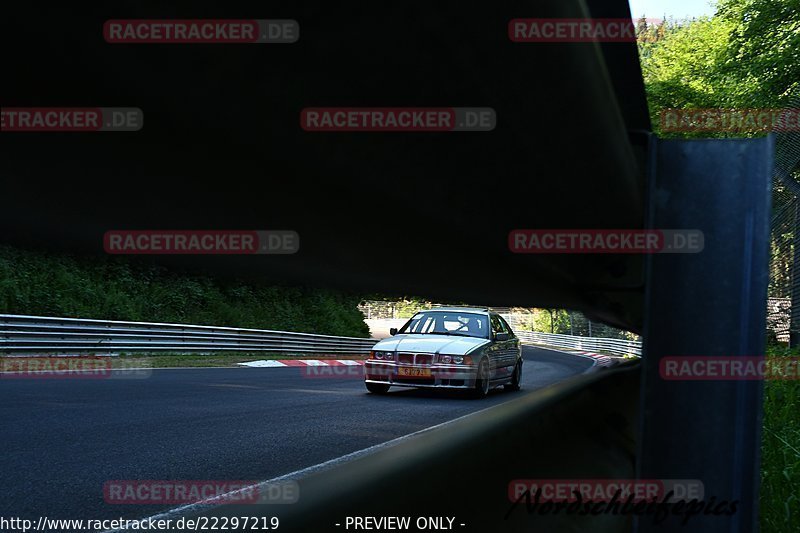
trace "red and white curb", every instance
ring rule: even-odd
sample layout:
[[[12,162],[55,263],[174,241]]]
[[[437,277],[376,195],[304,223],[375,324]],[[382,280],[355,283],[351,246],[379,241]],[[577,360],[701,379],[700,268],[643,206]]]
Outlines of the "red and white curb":
[[[250,367],[268,367],[272,368],[283,367],[318,367],[333,366],[337,367],[346,366],[359,366],[364,364],[364,360],[322,360],[305,359],[301,360],[261,360],[239,363],[238,365]]]
[[[597,366],[612,366],[613,362],[612,358],[608,356],[591,352],[577,350],[568,353],[573,353],[582,356],[592,358]]]

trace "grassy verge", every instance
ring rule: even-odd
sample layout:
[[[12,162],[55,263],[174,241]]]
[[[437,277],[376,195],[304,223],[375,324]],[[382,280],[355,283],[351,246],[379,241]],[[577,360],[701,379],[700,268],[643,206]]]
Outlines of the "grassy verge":
[[[141,258],[97,256],[83,257],[21,249],[0,245],[0,313],[131,321],[160,322],[265,329],[357,337],[369,337],[369,331],[358,308],[360,296],[334,290],[287,286],[265,282],[244,282],[231,279],[217,279],[194,272],[167,269]]]
[[[144,356],[140,354],[124,355],[112,358],[112,368],[118,369],[123,368],[171,368],[200,367],[237,367],[238,363],[266,359],[279,359],[284,357],[273,355],[238,354],[211,354],[207,355],[201,354],[156,354]]]
[[[761,530],[765,532],[785,533],[796,532],[800,519],[800,381],[774,381],[765,382],[764,397],[764,413],[762,442],[760,511]],[[772,357],[800,357],[800,350],[777,347],[770,347],[767,354]]]
[[[272,354],[231,352],[223,352],[210,354],[176,354],[164,353],[142,354],[122,354],[108,358],[112,369],[154,368],[219,367],[238,367],[238,363],[260,360],[310,359],[321,360],[344,359],[364,359],[364,357],[352,355],[331,354],[327,355]],[[38,360],[43,355],[30,356]],[[0,356],[1,363],[6,356]]]
[[[146,368],[208,367],[237,367],[239,363],[258,360],[305,359],[316,359],[320,360],[335,359],[361,359],[361,357],[349,355],[305,355],[244,353],[238,352],[224,353],[204,354],[125,354],[112,358],[112,368],[134,368],[138,366]]]

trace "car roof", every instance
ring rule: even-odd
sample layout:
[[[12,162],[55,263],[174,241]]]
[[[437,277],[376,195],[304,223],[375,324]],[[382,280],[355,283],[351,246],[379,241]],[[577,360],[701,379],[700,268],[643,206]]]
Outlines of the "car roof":
[[[433,311],[438,312],[467,312],[483,314],[489,314],[490,310],[484,307],[438,307],[430,309],[420,310],[419,312]]]

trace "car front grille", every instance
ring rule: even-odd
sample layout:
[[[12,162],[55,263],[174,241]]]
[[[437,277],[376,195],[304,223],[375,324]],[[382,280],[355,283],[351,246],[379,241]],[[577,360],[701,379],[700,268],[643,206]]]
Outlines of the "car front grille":
[[[419,366],[429,366],[432,364],[433,356],[432,354],[424,354],[402,353],[398,353],[398,362],[402,364],[416,365]]]
[[[416,354],[415,359],[415,364],[418,365],[430,365],[432,362],[432,355],[428,354]]]

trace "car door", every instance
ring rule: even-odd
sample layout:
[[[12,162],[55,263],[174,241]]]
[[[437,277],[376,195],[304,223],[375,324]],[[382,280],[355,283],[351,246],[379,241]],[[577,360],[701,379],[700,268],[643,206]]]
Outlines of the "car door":
[[[499,316],[500,322],[504,325],[506,330],[509,334],[509,338],[507,350],[509,355],[508,364],[512,366],[511,370],[513,373],[513,367],[521,357],[520,341],[509,325],[502,316]]]
[[[494,360],[492,365],[494,378],[501,378],[510,375],[513,371],[516,360],[515,342],[518,342],[510,328],[504,320],[499,315],[493,314],[490,319],[492,326],[493,348]],[[508,338],[504,340],[498,340],[496,335],[500,333],[507,334]]]
[[[491,376],[494,380],[504,373],[504,361],[506,357],[507,347],[507,341],[497,340],[497,335],[501,333],[506,333],[503,325],[498,315],[492,314],[490,317],[492,343],[489,353]],[[500,375],[497,374],[499,370]]]

